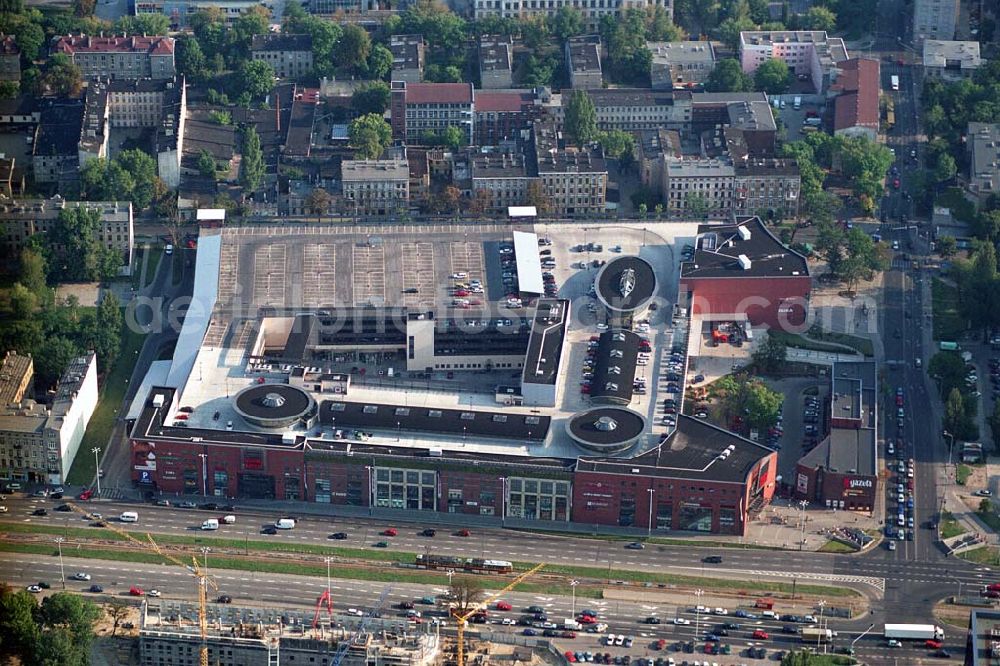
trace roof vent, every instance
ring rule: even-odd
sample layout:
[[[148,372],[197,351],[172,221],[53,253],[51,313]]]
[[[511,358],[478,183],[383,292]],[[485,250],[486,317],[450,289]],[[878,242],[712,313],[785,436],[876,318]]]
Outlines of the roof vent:
[[[751,236],[751,232],[749,228],[744,225],[738,226],[738,231],[739,235],[742,240],[746,241],[750,240]]]
[[[267,393],[261,402],[264,407],[272,408],[279,408],[285,404],[285,397],[277,393]]]
[[[597,430],[605,432],[610,432],[616,429],[618,425],[616,420],[609,416],[601,416],[594,424],[594,426]]]
[[[740,254],[737,259],[740,266],[742,270],[746,271],[750,270],[752,264],[750,259],[744,254]]]

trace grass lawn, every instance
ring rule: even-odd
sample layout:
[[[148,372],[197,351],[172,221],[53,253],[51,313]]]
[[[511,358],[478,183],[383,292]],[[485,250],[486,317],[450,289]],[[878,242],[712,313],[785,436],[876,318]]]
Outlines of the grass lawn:
[[[995,565],[1000,564],[1000,549],[994,546],[985,546],[975,549],[969,550],[959,554],[958,557],[974,563],[988,565]]]
[[[958,289],[935,277],[932,283],[933,333],[934,340],[957,341],[965,329],[964,322],[958,310]]]
[[[940,532],[942,540],[957,536],[966,532],[965,528],[955,520],[953,514],[947,511],[942,512],[940,524]]]
[[[767,334],[771,337],[782,341],[789,347],[823,352],[844,353],[848,351],[841,344],[827,344],[820,341],[809,340],[800,335],[774,329],[770,329]]]
[[[66,479],[67,484],[78,485],[91,483],[96,471],[95,460],[91,450],[94,446],[106,447],[127,387],[127,380],[130,378],[137,353],[141,350],[146,335],[129,330],[128,326],[123,326],[121,350],[110,373],[105,377],[97,407],[88,425],[73,465]]]
[[[972,472],[972,470],[969,466],[965,465],[958,465],[956,468],[956,481],[958,485],[966,485],[968,479]]]
[[[825,331],[819,326],[813,326],[808,332],[809,337],[812,339],[841,344],[852,348],[866,356],[874,356],[874,350],[872,342],[870,339],[839,332]]]
[[[842,542],[830,539],[819,550],[818,552],[831,553],[853,553],[857,552],[857,549]]]
[[[152,246],[147,251],[149,257],[148,262],[147,271],[144,282],[143,287],[147,286],[152,283],[156,275],[158,266],[163,255],[163,248],[158,246]]]

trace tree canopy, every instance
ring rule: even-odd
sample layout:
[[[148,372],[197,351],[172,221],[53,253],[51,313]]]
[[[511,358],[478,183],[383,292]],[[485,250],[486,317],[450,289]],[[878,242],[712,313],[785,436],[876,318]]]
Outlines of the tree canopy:
[[[266,167],[261,146],[260,138],[253,125],[244,129],[242,147],[242,157],[240,173],[240,182],[248,194],[255,192],[262,185]]]
[[[783,60],[776,58],[771,58],[758,66],[754,74],[755,89],[770,94],[784,94],[791,84],[792,76],[788,66]]]
[[[706,81],[705,88],[709,92],[748,92],[753,90],[754,83],[752,78],[743,72],[739,61],[733,58],[725,58],[718,61]]]
[[[381,115],[388,109],[391,98],[390,88],[384,81],[374,81],[365,84],[356,89],[352,96],[352,108],[360,115],[372,113]]]
[[[370,113],[359,117],[352,121],[349,127],[349,138],[350,144],[360,159],[378,159],[391,142],[392,131],[389,125],[380,114]]]
[[[582,90],[574,90],[564,114],[564,130],[572,143],[579,146],[595,140],[598,135],[596,112],[593,102],[587,92]]]

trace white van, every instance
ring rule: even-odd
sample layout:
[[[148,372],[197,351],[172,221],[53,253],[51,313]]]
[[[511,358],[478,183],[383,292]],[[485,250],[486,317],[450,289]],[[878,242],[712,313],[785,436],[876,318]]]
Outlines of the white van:
[[[165,247],[164,253],[169,256],[173,254],[174,246],[171,244],[167,244]]]
[[[281,518],[274,523],[277,529],[289,530],[294,528],[296,523],[294,519],[288,518]]]
[[[201,530],[219,530],[219,520],[213,518],[213,519],[204,520],[201,526]]]
[[[137,512],[129,511],[121,513],[119,518],[120,522],[133,523],[137,523],[139,519]]]
[[[223,524],[230,525],[235,524],[236,520],[236,516],[231,514],[230,515],[226,515],[222,517],[221,521]]]
[[[800,109],[802,104],[802,100],[801,96],[795,96],[794,99],[793,104],[793,108],[796,110]]]

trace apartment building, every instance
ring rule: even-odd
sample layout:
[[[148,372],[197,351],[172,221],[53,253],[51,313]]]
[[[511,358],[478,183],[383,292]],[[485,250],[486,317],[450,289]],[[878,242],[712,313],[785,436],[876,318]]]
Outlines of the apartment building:
[[[475,144],[481,146],[493,146],[505,141],[512,141],[517,139],[522,131],[530,128],[532,122],[545,114],[547,106],[547,91],[543,88],[531,90],[479,91],[475,95],[474,129]]]
[[[229,27],[245,12],[255,7],[262,6],[271,13],[271,23],[280,24],[284,10],[284,0],[207,0],[136,0],[134,10],[136,15],[147,14],[162,14],[170,18],[172,30],[180,30],[190,27],[190,18],[200,10],[218,10]]]
[[[507,89],[512,87],[512,57],[513,41],[510,36],[498,35],[482,35],[479,39],[478,48],[481,89]]]
[[[834,133],[838,135],[851,136],[864,136],[875,142],[879,133],[880,121],[880,64],[878,60],[862,58],[853,58],[841,64],[841,75],[828,91],[837,95],[834,100]]]
[[[529,184],[535,180],[530,176],[526,156],[520,152],[502,152],[495,153],[471,153],[469,159],[473,197],[482,191],[489,192],[489,213],[504,213],[509,206],[526,205],[528,198]]]
[[[716,60],[715,51],[710,41],[681,41],[677,42],[646,42],[652,56],[650,73],[653,90],[668,90],[699,87],[704,83],[714,68]]]
[[[20,81],[21,73],[20,62],[21,52],[13,36],[0,33],[0,81],[12,81],[16,82]]]
[[[582,216],[602,214],[605,210],[608,174],[605,161],[599,151],[564,145],[553,121],[538,121],[533,126],[529,167],[529,173],[539,179],[544,199],[550,206],[549,214]]]
[[[345,160],[341,162],[343,196],[347,210],[357,215],[372,216],[383,216],[392,215],[406,210],[409,204],[409,186],[410,176],[408,162],[404,159],[392,159],[390,160]]]
[[[800,172],[795,160],[775,158],[748,158],[734,162],[734,191],[732,213],[737,216],[757,215],[766,220],[781,220],[795,217],[798,212],[800,188]]]
[[[732,161],[726,158],[718,159],[695,157],[696,158],[666,159],[663,166],[663,184],[662,188],[665,209],[669,218],[686,218],[706,216],[728,218],[732,212],[735,187],[735,170]]]
[[[19,403],[30,390],[32,386],[33,376],[33,358],[29,355],[23,355],[8,349],[0,363],[0,405],[8,405],[14,403]]]
[[[505,18],[527,18],[535,16],[547,17],[555,15],[561,7],[570,7],[580,10],[584,15],[587,29],[597,32],[602,16],[617,16],[631,8],[663,7],[672,18],[673,12],[673,0],[592,0],[588,3],[582,3],[575,0],[474,0],[473,5],[474,19],[479,20],[490,15]]]
[[[968,185],[968,191],[981,205],[990,195],[1000,194],[1000,124],[992,124],[977,122],[969,122],[967,129],[966,151],[969,158],[970,170]]]
[[[93,77],[135,79],[143,78],[162,79],[172,79],[175,75],[174,38],[164,36],[108,36],[71,35],[53,38],[52,53],[66,53],[81,70],[85,78]]]
[[[0,480],[9,482],[63,484],[77,453],[87,425],[96,407],[98,397],[96,355],[91,353],[73,360],[62,376],[52,402],[48,407],[29,399],[0,407]]]
[[[101,211],[101,222],[98,231],[100,242],[108,248],[121,252],[123,264],[122,269],[124,274],[129,274],[133,256],[134,232],[132,206],[130,202],[90,202],[66,201],[57,195],[51,199],[19,199],[0,202],[0,242],[7,257],[17,257],[33,235],[47,233],[59,223],[59,214],[64,209],[77,207]]]
[[[291,34],[270,33],[262,35],[256,35],[252,38],[251,51],[251,59],[267,62],[274,70],[277,76],[281,78],[296,79],[304,77],[311,73],[313,65],[312,36],[307,34]]]
[[[67,185],[79,181],[79,145],[84,113],[84,101],[77,99],[43,100],[38,111],[39,122],[34,128],[31,142],[33,176],[36,183]]]
[[[389,49],[393,56],[393,62],[391,76],[391,81],[401,81],[409,83],[418,83],[422,81],[425,58],[425,46],[422,35],[416,34],[407,34],[403,35],[394,35],[390,37]]]
[[[948,81],[955,81],[965,78],[969,78],[982,64],[979,41],[954,41],[926,39],[923,44],[922,59],[925,77],[939,78]]]
[[[594,104],[599,128],[603,130],[619,129],[630,132],[663,128],[680,130],[689,126],[692,118],[692,107],[691,94],[685,91],[675,92],[654,91],[647,89],[620,89],[595,89],[587,91]],[[563,104],[568,104],[570,96],[563,95]]]
[[[742,31],[740,37],[739,54],[742,70],[748,74],[754,73],[761,64],[771,59],[781,59],[797,77],[809,79],[817,92],[823,92],[829,84],[836,79],[839,64],[849,58],[843,38],[828,36],[825,31]]]
[[[474,105],[475,92],[471,83],[408,83],[404,81],[392,81],[391,86],[391,123],[394,137],[411,143],[419,141],[421,133],[427,130],[438,132],[448,127],[459,127],[469,144],[473,143]]]
[[[601,60],[601,39],[599,34],[572,37],[567,40],[565,47],[566,63],[571,87],[575,89],[594,89],[603,87],[603,76]]]
[[[913,13],[913,39],[918,45],[927,39],[940,40],[953,40],[955,36],[960,4],[958,0],[914,0]]]

